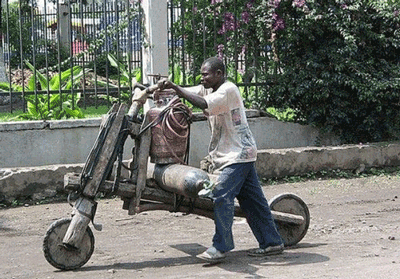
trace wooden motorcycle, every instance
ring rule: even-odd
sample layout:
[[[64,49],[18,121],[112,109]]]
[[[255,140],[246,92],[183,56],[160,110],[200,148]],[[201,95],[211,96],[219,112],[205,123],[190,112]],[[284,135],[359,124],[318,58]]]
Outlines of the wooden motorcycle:
[[[128,112],[126,105],[114,105],[103,119],[98,136],[81,173],[70,173],[64,176],[64,189],[77,198],[73,204],[72,217],[56,220],[48,229],[44,238],[43,249],[46,260],[53,266],[62,270],[72,270],[82,267],[90,258],[94,249],[94,235],[89,225],[91,221],[95,230],[101,230],[102,226],[93,222],[97,205],[95,198],[99,193],[117,195],[124,201],[123,207],[130,215],[151,210],[166,210],[172,212],[184,212],[213,218],[213,205],[210,199],[198,197],[198,193],[206,183],[215,182],[216,177],[200,169],[185,165],[188,151],[185,144],[189,141],[189,125],[191,114],[173,93],[158,90],[157,86],[144,87],[138,84],[134,93],[146,94],[150,97],[154,91],[153,97],[157,104],[156,111],[148,110],[143,120],[139,120],[139,112],[144,102],[134,100]],[[272,198],[269,202],[273,217],[286,246],[294,246],[305,236],[309,226],[310,218],[308,207],[300,197],[290,193],[285,193]],[[122,150],[128,135],[135,140],[132,159],[129,164],[130,178],[125,180],[121,179],[121,168],[126,167],[122,161]],[[239,207],[235,207],[235,216],[245,217]],[[173,143],[185,148],[181,150],[174,148]],[[177,132],[170,128],[174,125],[179,128]]]

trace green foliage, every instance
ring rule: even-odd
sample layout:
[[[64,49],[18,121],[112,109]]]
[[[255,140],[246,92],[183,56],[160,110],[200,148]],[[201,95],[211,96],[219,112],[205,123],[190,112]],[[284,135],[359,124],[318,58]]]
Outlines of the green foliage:
[[[88,107],[81,109],[81,110],[83,114],[84,118],[98,118],[105,114],[109,111],[110,107],[105,105],[100,106],[94,107],[95,106]],[[23,114],[23,110],[16,110],[12,112],[14,113],[6,112],[0,112],[0,122],[20,121],[25,120],[22,118],[17,118],[18,115]]]
[[[229,68],[243,70],[242,80],[244,84],[251,82],[261,82],[267,84],[256,91],[250,92],[245,97],[250,106],[265,109],[273,107],[279,110],[290,108],[296,112],[295,121],[316,126],[328,132],[332,131],[341,136],[344,143],[366,142],[392,140],[400,138],[400,59],[400,1],[340,0],[230,0],[224,1],[212,0],[211,4],[197,1],[183,1],[182,5],[187,12],[173,27],[178,38],[185,38],[185,49],[193,59],[195,68],[199,68],[204,58],[217,55],[224,59]],[[245,62],[239,65],[236,61],[235,57],[245,57]],[[237,77],[231,72],[227,72],[234,81]],[[203,43],[203,34],[207,34]]]
[[[196,85],[200,83],[201,75],[202,74],[198,74],[195,78],[192,77],[194,76],[184,72],[179,64],[174,64],[173,69],[170,69],[170,73],[169,78],[172,81],[176,84],[183,85]]]
[[[285,28],[277,33],[275,42],[278,58],[275,64],[277,69],[271,79],[274,83],[267,97],[276,107],[290,107],[298,111],[299,115],[306,123],[315,125],[340,134],[345,142],[353,142],[380,141],[397,138],[399,134],[400,114],[399,105],[400,82],[398,74],[400,70],[400,46],[399,17],[393,12],[395,8],[378,1],[357,0],[342,2],[330,0],[326,1],[306,1],[306,5],[301,9],[288,4],[289,1],[282,1],[277,11],[285,19]]]
[[[109,55],[108,53],[108,58],[110,62],[111,66],[117,69],[120,76],[120,80],[121,84],[125,86],[130,87],[134,84],[141,81],[142,77],[141,76],[141,72],[140,68],[134,69],[129,70],[129,67],[123,63],[118,60],[115,56],[110,53]],[[130,60],[129,58],[128,61]]]
[[[11,86],[9,82],[0,82],[0,92],[7,92],[12,91],[21,92],[23,87],[17,84],[11,84]]]
[[[83,118],[84,114],[78,106],[78,103],[81,97],[80,93],[75,93],[73,94],[29,94],[25,95],[25,100],[27,103],[27,112],[18,115],[15,119],[34,120],[66,119],[71,118]],[[34,66],[27,61],[25,61],[27,66],[32,70],[33,74],[29,80],[28,85],[25,89],[28,92],[36,92],[40,90],[46,91],[67,90],[78,87],[81,79],[84,74],[84,71],[81,67],[77,66],[55,75],[50,79],[34,68]],[[5,91],[9,91],[10,84],[2,82],[0,86]],[[15,91],[22,91],[22,86],[12,85],[11,86]]]
[[[45,120],[56,119],[56,120],[72,118],[83,118],[84,116],[77,103],[80,99],[80,93],[76,93],[73,97],[72,94],[62,94],[63,101],[61,98],[60,94],[40,95],[30,95],[24,97],[27,102],[27,112],[17,116],[18,119],[31,120]]]
[[[289,108],[284,110],[282,109],[277,109],[273,107],[269,107],[266,111],[276,117],[278,120],[288,122],[294,122],[296,116],[296,112],[293,109]]]
[[[1,16],[1,31],[3,34],[7,34],[7,28],[8,26],[9,31],[9,35],[8,39],[9,43],[9,49],[14,55],[10,58],[12,65],[18,65],[20,62],[20,51],[21,45],[24,52],[30,53],[32,50],[31,34],[30,30],[32,27],[32,23],[28,20],[30,17],[30,8],[28,4],[24,3],[21,7],[21,19],[18,12],[20,7],[19,2],[14,2],[9,4],[9,11],[7,14],[7,9],[3,8]],[[21,33],[21,37],[22,41],[20,43],[20,31]],[[7,18],[9,23],[7,26],[7,24]]]
[[[179,5],[181,9],[187,11],[182,16],[180,20],[174,23],[173,27],[174,35],[174,41],[177,42],[184,40],[185,48],[185,52],[190,54],[192,61],[192,67],[191,72],[194,77],[199,73],[202,62],[208,57],[215,56],[225,59],[227,65],[234,65],[233,68],[237,69],[237,65],[234,64],[234,58],[239,54],[251,49],[251,45],[257,44],[258,40],[254,41],[254,37],[255,31],[249,23],[247,15],[252,7],[252,2],[247,0],[230,0],[226,1],[212,0],[211,4],[207,1],[200,1],[191,0],[187,1],[176,1],[175,5]],[[253,56],[254,60],[249,58],[247,63],[248,69],[244,75],[244,81],[250,82],[254,75],[250,70],[257,61],[257,56]],[[174,63],[180,63],[180,52],[176,51],[174,57],[171,58]],[[231,79],[236,79],[236,72],[232,71],[228,71]]]
[[[100,117],[105,114],[107,114],[110,109],[110,107],[106,105],[101,105],[103,106],[92,107],[88,107],[82,110],[85,117],[86,118],[95,118]]]
[[[60,73],[54,75],[51,79],[47,79],[46,75],[42,74],[40,71],[36,70],[32,64],[25,60],[27,66],[31,69],[34,74],[30,79],[28,83],[28,90],[32,91],[39,90],[68,90],[74,88],[78,88],[80,81],[84,74],[91,70],[88,69],[84,70],[79,66],[75,66]]]
[[[104,87],[109,87],[114,88],[125,87],[132,88],[137,83],[141,82],[142,78],[141,68],[129,69],[129,67],[119,60],[113,54],[109,53],[107,56],[111,66],[117,70],[117,75],[113,76],[119,81],[117,85],[107,82],[97,80],[97,85]],[[130,102],[132,89],[129,91],[122,91],[120,96],[121,102],[128,103]],[[100,96],[105,99],[110,98],[112,102],[118,102],[119,98],[112,97],[108,96]]]
[[[16,115],[22,114],[22,110],[17,110],[12,113],[8,112],[4,112],[0,113],[0,122],[4,122],[15,121],[16,119],[15,120]]]

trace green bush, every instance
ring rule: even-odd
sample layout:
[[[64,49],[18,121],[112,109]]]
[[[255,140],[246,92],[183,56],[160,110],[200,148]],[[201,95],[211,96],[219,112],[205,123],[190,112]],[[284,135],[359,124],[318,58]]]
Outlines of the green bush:
[[[379,1],[357,0],[347,1],[323,0],[319,1],[308,1],[300,8],[290,4],[291,1],[282,1],[276,11],[284,19],[285,27],[276,33],[275,49],[277,57],[275,74],[270,77],[273,83],[268,94],[264,94],[265,103],[269,103],[279,107],[289,107],[297,110],[299,116],[305,123],[315,125],[329,131],[337,132],[345,142],[353,143],[357,142],[382,141],[398,138],[400,130],[400,105],[399,101],[400,85],[399,73],[400,69],[400,19],[398,15],[399,8],[394,5],[380,4],[385,2]]]
[[[381,141],[398,139],[400,135],[400,59],[400,1],[364,0],[212,0],[211,5],[196,1],[182,1],[187,12],[174,27],[177,38],[185,38],[185,49],[193,58],[194,63],[197,68],[205,57],[218,55],[228,64],[228,68],[237,68],[235,59],[240,53],[245,56],[246,61],[242,76],[243,82],[262,82],[267,85],[245,96],[247,102],[251,102],[250,106],[265,109],[273,107],[281,111],[291,109],[297,113],[293,116],[295,121],[316,126],[328,132],[332,131],[340,135],[344,143]],[[208,34],[204,43],[202,40],[204,31]]]

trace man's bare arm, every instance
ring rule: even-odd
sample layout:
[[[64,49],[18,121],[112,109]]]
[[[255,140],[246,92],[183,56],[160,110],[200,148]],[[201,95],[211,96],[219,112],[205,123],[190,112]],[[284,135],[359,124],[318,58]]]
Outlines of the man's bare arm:
[[[175,84],[167,79],[163,79],[158,82],[158,85],[161,90],[163,89],[170,88],[174,89],[179,97],[186,99],[188,101],[193,105],[203,110],[207,108],[208,108],[208,104],[204,98],[196,94],[190,92],[184,88]]]

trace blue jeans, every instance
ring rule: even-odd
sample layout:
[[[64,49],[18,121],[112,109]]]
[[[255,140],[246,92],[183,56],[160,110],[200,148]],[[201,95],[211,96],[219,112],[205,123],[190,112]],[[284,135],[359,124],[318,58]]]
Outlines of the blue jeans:
[[[218,179],[219,182],[213,192],[214,210],[215,234],[213,238],[213,246],[218,250],[222,252],[226,252],[234,248],[234,244],[232,232],[232,228],[234,216],[234,201],[235,197],[238,199],[240,206],[246,217],[249,225],[261,248],[278,245],[283,243],[274,221],[267,201],[260,185],[256,171],[254,162],[248,163],[239,163],[227,166],[223,169]]]

